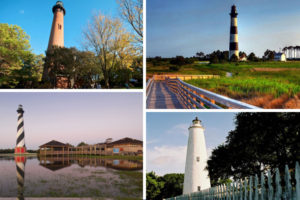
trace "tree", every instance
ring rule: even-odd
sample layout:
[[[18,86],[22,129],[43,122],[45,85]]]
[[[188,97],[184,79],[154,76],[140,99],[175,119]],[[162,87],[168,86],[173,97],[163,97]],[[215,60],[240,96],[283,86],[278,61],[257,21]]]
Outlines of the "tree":
[[[122,18],[129,23],[135,32],[136,33],[135,40],[142,45],[143,43],[143,0],[117,0],[118,3],[120,7],[120,10]]]
[[[202,52],[197,52],[196,55],[197,58],[198,56],[199,60],[203,60],[205,58],[205,54]]]
[[[250,61],[257,61],[258,59],[254,53],[252,52],[249,54],[247,59]]]
[[[183,191],[184,174],[167,174],[162,177],[162,178],[164,182],[164,187],[162,191],[163,195],[162,196],[164,199],[181,195]]]
[[[277,52],[273,51],[272,51],[268,49],[267,49],[264,54],[264,59],[269,60],[274,60],[275,54]]]
[[[130,66],[137,55],[137,50],[132,44],[133,36],[123,28],[123,25],[119,19],[106,16],[99,14],[94,16],[92,23],[89,23],[87,29],[83,32],[84,36],[84,45],[87,50],[90,50],[96,54],[97,63],[100,68],[102,72],[106,88],[110,88],[110,79],[114,76],[113,72],[118,69],[122,68],[126,68]]]
[[[300,160],[300,125],[299,123],[300,113],[240,113],[236,115],[235,122],[235,129],[229,133],[225,143],[213,150],[212,154],[208,161],[208,165],[209,175],[212,181],[216,182],[222,179],[234,178],[234,180],[265,172],[270,169],[273,170],[278,167],[280,171],[284,171],[285,165],[289,165],[293,169],[295,162]]]
[[[231,62],[238,62],[239,59],[238,58],[235,54],[233,54],[230,59]]]
[[[29,43],[29,37],[20,26],[14,25],[4,24],[0,23],[0,87],[12,87],[10,88],[16,87],[19,81],[16,76],[17,71],[22,69],[25,63],[31,59],[33,55],[31,51],[31,47]]]
[[[160,177],[155,174],[154,172],[151,172],[146,174],[146,191],[147,199],[152,200],[161,200],[162,198],[161,193],[164,186],[164,185],[163,181],[162,183]]]
[[[88,145],[84,142],[80,142],[77,146],[78,147],[85,146]]]
[[[96,58],[93,52],[83,52],[79,51],[75,48],[53,47],[46,52],[45,65],[44,69],[43,80],[44,84],[49,84],[51,88],[56,87],[57,85],[57,78],[58,76],[62,77],[66,77],[68,80],[68,87],[71,88],[75,87],[78,88],[90,88],[96,76],[100,74],[100,72],[96,66]]]

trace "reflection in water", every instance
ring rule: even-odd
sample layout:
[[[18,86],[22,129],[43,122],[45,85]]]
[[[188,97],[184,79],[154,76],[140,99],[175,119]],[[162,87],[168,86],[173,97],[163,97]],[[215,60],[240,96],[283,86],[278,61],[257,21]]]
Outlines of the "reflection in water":
[[[138,170],[142,169],[142,161],[125,160],[113,159],[104,159],[97,157],[75,157],[71,156],[65,157],[66,156],[59,157],[61,156],[57,156],[53,157],[38,157],[41,166],[42,166],[53,171],[54,171],[67,167],[71,166],[73,164],[77,164],[81,167],[89,166],[92,167],[105,166],[103,167],[111,168],[119,170]]]
[[[17,171],[17,176],[18,192],[17,199],[20,200],[24,200],[24,186],[25,172],[25,168],[26,158],[23,156],[15,156],[16,167]]]
[[[4,156],[0,156],[0,197],[17,197],[17,199],[22,200],[27,197],[102,197],[115,199],[120,198],[142,198],[142,170],[143,166],[142,160],[138,161],[115,159],[105,159],[97,157],[72,156],[58,157],[42,157]],[[26,171],[26,180],[25,178]]]

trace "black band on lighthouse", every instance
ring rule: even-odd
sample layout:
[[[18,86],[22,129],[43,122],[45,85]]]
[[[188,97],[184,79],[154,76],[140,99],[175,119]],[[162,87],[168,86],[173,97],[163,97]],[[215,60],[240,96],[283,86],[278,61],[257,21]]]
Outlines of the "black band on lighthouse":
[[[230,50],[236,51],[237,49],[238,51],[238,43],[234,42],[230,43]]]
[[[238,34],[238,30],[236,26],[231,26],[230,30],[230,34]]]

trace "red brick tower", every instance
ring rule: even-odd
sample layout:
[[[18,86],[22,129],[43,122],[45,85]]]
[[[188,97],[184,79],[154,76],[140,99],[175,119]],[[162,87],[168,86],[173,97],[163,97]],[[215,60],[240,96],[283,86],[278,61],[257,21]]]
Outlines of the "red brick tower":
[[[56,5],[53,6],[52,10],[54,15],[52,25],[51,32],[48,45],[48,49],[52,47],[53,46],[58,46],[63,47],[64,45],[64,16],[66,12],[62,2],[57,0]]]

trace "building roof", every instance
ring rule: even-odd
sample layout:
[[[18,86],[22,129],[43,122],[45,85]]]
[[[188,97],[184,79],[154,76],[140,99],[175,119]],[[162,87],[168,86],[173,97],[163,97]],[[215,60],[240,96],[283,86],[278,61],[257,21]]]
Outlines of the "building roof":
[[[58,141],[54,140],[51,141],[40,146],[40,147],[53,146],[62,146],[60,147],[66,146],[70,146],[70,145],[62,143]]]
[[[127,143],[134,144],[141,144],[142,146],[143,142],[142,141],[126,137],[124,138],[119,140],[109,143],[110,145],[121,144],[129,144]]]
[[[275,53],[275,56],[279,56],[286,55],[284,53]]]

